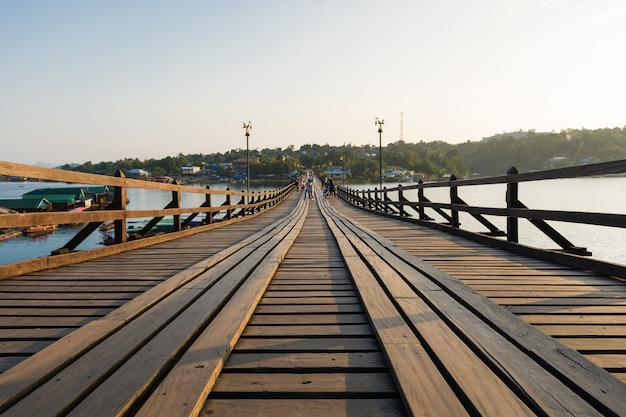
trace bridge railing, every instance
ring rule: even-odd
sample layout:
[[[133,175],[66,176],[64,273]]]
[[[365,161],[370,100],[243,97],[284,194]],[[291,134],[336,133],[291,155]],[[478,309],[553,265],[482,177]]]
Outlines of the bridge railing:
[[[567,264],[586,267],[610,275],[626,276],[626,267],[618,265],[604,267],[604,262],[593,260],[581,260],[580,256],[592,255],[585,247],[575,245],[550,225],[546,221],[555,221],[621,228],[626,228],[626,215],[622,214],[570,211],[530,209],[520,200],[518,191],[520,183],[546,180],[622,174],[626,174],[626,160],[616,161],[520,174],[514,166],[505,175],[485,178],[459,179],[452,175],[448,181],[425,183],[421,181],[417,184],[405,186],[400,185],[391,188],[358,190],[342,186],[338,187],[338,195],[351,204],[358,207],[385,215],[399,217],[415,222],[477,239],[492,245]],[[469,205],[461,197],[461,188],[468,186],[506,184],[505,207],[482,207]],[[519,244],[519,219],[525,219],[554,242],[560,246],[561,251],[551,251],[529,248]],[[459,212],[466,212],[487,229],[484,233],[476,233],[460,229]],[[427,190],[442,187],[448,188],[449,201],[445,202],[433,202],[426,195]],[[485,216],[498,216],[506,218],[506,231],[495,225]],[[417,190],[418,201],[411,201],[404,196],[408,190]],[[428,215],[432,212],[436,213],[445,221],[437,224],[434,218]],[[577,258],[566,256],[569,254],[577,255]],[[481,239],[488,236],[492,239]]]
[[[145,237],[165,217],[172,217],[170,232],[181,232],[186,230],[196,218],[203,225],[236,221],[246,216],[252,216],[279,203],[295,188],[295,184],[290,184],[277,190],[247,193],[242,191],[220,190],[187,186],[174,183],[162,183],[128,178],[119,170],[115,176],[109,176],[46,168],[8,162],[0,161],[0,175],[74,184],[105,186],[113,190],[113,199],[104,210],[67,211],[54,211],[0,214],[0,228],[22,228],[45,225],[84,224],[74,237],[62,247],[52,252],[53,255],[61,255],[73,252],[79,244],[106,222],[114,223],[112,244],[122,244]],[[171,200],[166,206],[139,210],[131,210],[127,208],[127,191],[132,188],[167,191],[171,192]],[[181,196],[186,193],[200,195],[203,202],[197,207],[181,207]],[[128,233],[127,220],[151,218],[142,229],[131,234]],[[221,196],[222,204],[212,205],[215,196]]]

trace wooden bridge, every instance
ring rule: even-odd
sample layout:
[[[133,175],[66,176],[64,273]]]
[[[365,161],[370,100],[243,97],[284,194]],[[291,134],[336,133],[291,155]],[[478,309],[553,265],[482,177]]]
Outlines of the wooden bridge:
[[[346,198],[304,200],[292,186],[278,192],[222,205],[185,209],[174,203],[161,210],[133,214],[118,205],[108,212],[76,213],[82,221],[97,223],[113,219],[122,230],[126,217],[173,215],[192,212],[205,217],[205,226],[127,242],[118,234],[118,245],[82,253],[72,251],[71,245],[54,256],[0,268],[0,378],[0,415],[5,416],[428,416],[626,416],[626,292],[618,265],[603,266],[616,275],[553,262],[564,257],[580,263],[581,255],[556,253],[557,259],[539,259],[409,221],[400,214],[408,204],[421,214],[418,204],[345,194]],[[66,213],[0,216],[0,227],[56,221]],[[71,174],[0,162],[0,174],[9,171],[67,181]],[[181,185],[149,185],[178,193]],[[119,177],[115,186],[143,185]],[[79,175],[76,182],[96,182],[102,179]],[[436,203],[422,201],[424,207],[432,208]]]

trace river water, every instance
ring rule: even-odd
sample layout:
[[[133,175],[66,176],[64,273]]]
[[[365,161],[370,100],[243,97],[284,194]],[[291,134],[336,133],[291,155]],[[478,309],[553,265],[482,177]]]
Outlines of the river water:
[[[626,177],[602,177],[552,180],[519,183],[519,200],[532,209],[538,209],[626,214]],[[549,223],[575,245],[588,248],[594,258],[626,265],[626,229],[559,222]],[[53,250],[60,248],[80,230],[80,226],[60,226],[55,232],[36,237],[21,236],[0,242],[0,265],[47,255]],[[505,207],[506,184],[459,187],[459,196],[470,205],[485,207]],[[171,198],[171,192],[143,189],[128,189],[129,209],[143,209],[164,208]],[[26,192],[39,188],[68,185],[64,183],[16,182],[0,182],[0,198],[19,198]],[[522,219],[519,225],[520,243],[541,248],[558,248],[555,244],[528,222]],[[425,194],[432,202],[449,203],[449,192],[446,187],[425,189]],[[484,233],[485,228],[468,214],[460,213],[461,228]],[[102,246],[104,235],[100,232],[95,232],[76,249],[81,250]],[[182,194],[181,205],[185,207],[199,206],[203,201],[203,196]],[[213,189],[229,188],[236,191],[245,191],[245,183],[231,184],[210,184]],[[492,216],[487,218],[502,230],[506,230],[506,218]],[[404,191],[404,197],[412,201],[417,201],[417,190]],[[359,189],[373,188],[377,185],[357,184],[348,186]],[[276,186],[251,187],[251,191],[270,190]],[[220,205],[224,199],[220,196],[214,196],[213,205]],[[438,222],[444,221],[431,210],[426,212]],[[385,183],[386,188],[398,185]]]

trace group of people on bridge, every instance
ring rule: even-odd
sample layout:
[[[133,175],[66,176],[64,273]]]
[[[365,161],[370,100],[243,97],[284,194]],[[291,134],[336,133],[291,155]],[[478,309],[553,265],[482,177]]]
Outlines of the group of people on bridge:
[[[299,187],[301,191],[304,191],[304,199],[311,199],[314,197],[315,189],[315,177],[311,176],[305,179],[303,175],[299,182]],[[334,198],[336,193],[335,186],[333,182],[332,178],[326,177],[324,182],[323,195],[326,198]]]

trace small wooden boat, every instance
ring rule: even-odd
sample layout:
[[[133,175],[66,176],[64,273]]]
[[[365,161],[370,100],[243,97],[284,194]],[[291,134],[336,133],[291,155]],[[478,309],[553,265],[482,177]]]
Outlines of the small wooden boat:
[[[19,230],[13,229],[0,229],[0,241],[16,237],[22,234]]]
[[[58,226],[53,224],[49,225],[42,225],[30,226],[23,229],[23,233],[26,234],[32,234],[47,233],[52,232],[56,230]]]

